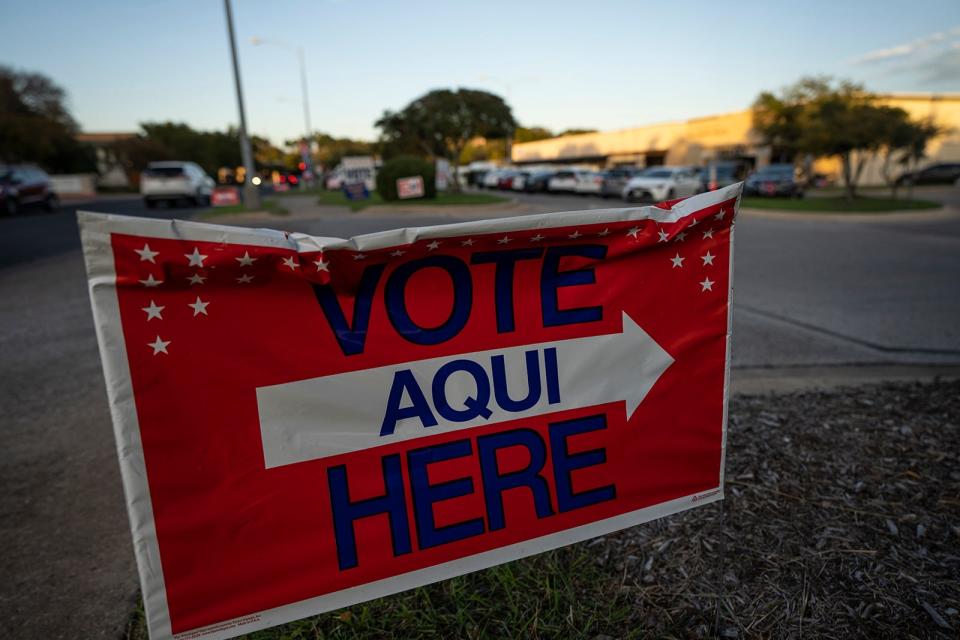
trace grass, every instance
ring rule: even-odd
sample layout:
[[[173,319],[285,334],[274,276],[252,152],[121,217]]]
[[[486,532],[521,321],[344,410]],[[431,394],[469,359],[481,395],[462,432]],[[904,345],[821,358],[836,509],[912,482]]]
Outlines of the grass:
[[[810,197],[797,199],[781,197],[742,197],[741,206],[747,208],[783,210],[809,212],[826,212],[859,213],[930,209],[939,208],[940,204],[932,201],[866,197],[859,197],[853,200],[848,200],[843,197],[829,197]]]
[[[508,199],[497,195],[472,193],[439,193],[435,199],[418,199],[391,201],[385,201],[374,191],[367,200],[352,201],[347,199],[342,191],[320,191],[318,195],[318,204],[329,206],[347,206],[353,211],[358,211],[371,206],[411,206],[456,206],[493,204],[507,201]]]
[[[250,211],[242,202],[241,204],[218,207],[213,207],[203,212],[204,217],[215,216],[226,214],[244,213]],[[275,200],[271,199],[266,199],[261,201],[261,205],[256,211],[266,211],[274,215],[286,215],[290,212]]]
[[[244,636],[250,640],[399,638],[408,639],[447,638],[578,638],[589,639],[603,636],[636,637],[644,635],[631,598],[621,587],[619,572],[602,568],[597,552],[586,542],[318,616],[297,621]],[[128,624],[126,639],[147,640],[142,603]]]

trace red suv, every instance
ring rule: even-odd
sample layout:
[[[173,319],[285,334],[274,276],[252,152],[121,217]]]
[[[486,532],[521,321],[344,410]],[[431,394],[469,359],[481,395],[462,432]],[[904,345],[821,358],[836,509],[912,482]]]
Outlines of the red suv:
[[[58,206],[58,199],[52,188],[49,177],[45,172],[34,166],[26,165],[0,165],[0,212],[9,215],[14,215],[18,213],[24,208],[32,206],[39,206],[50,212],[55,211]]]

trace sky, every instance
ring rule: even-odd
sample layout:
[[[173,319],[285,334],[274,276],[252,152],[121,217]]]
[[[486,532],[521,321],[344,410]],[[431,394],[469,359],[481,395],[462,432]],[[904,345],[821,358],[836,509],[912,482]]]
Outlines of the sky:
[[[960,92],[960,0],[756,2],[527,1],[309,0],[232,0],[249,130],[277,142],[302,136],[304,126],[296,46],[305,51],[312,129],[360,139],[376,138],[374,123],[385,109],[398,110],[430,89],[457,87],[481,88],[504,96],[521,124],[560,130],[571,128],[617,129],[733,111],[748,107],[760,91],[780,89],[804,75],[823,74],[856,80],[876,92]],[[85,131],[136,131],[140,122],[179,120],[199,129],[223,129],[238,122],[223,4],[221,0],[34,0],[6,3],[0,23],[0,64],[46,74],[67,90],[72,113]],[[255,47],[253,36],[269,41]]]

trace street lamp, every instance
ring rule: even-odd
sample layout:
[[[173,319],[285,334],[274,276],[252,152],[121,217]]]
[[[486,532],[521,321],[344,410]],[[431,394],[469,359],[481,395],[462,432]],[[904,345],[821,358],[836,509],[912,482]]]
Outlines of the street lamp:
[[[261,38],[256,36],[251,38],[251,43],[255,46],[266,44],[270,44],[292,50],[296,52],[298,60],[301,80],[302,103],[305,131],[304,142],[307,146],[307,157],[304,161],[309,161],[312,146],[311,142],[312,128],[310,118],[310,114],[307,79],[305,67],[305,60],[302,47],[296,46],[285,42],[272,39]]]
[[[255,170],[250,142],[247,133],[245,111],[240,73],[236,47],[231,6],[230,0],[224,0],[228,33],[237,98],[240,122],[240,138],[242,159],[245,171],[244,182],[244,202],[249,209],[260,209],[259,189],[253,182]]]

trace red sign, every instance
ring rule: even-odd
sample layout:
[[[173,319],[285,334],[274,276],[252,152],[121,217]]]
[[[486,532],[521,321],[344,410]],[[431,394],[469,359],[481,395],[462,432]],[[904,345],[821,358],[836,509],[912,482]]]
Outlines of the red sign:
[[[231,186],[219,186],[214,188],[211,194],[211,205],[215,207],[228,206],[236,205],[240,203],[239,188]]]
[[[400,178],[396,180],[397,191],[399,199],[404,199],[419,198],[424,196],[424,185],[422,176],[415,176],[411,177]]]
[[[194,223],[80,213],[95,318],[110,398],[151,637],[225,638],[388,594],[610,532],[722,498],[730,319],[732,225],[740,191],[739,185],[676,202],[640,208],[562,213],[393,231],[343,240]]]

